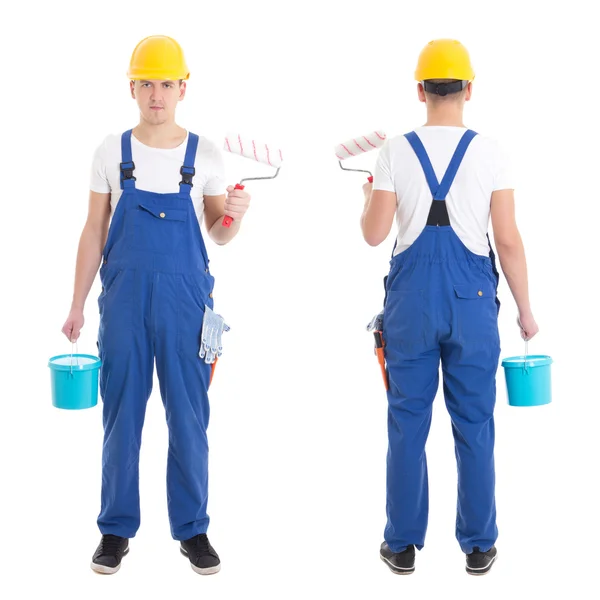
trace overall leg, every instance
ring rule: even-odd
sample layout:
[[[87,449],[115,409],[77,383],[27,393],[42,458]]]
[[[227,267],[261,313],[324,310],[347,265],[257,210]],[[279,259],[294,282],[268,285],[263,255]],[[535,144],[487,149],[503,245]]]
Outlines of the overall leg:
[[[425,446],[431,423],[432,406],[439,384],[440,349],[435,339],[434,311],[429,300],[425,301],[421,291],[409,290],[387,291],[384,315],[384,330],[385,356],[389,375],[388,413],[387,496],[386,500],[387,522],[384,534],[385,541],[393,553],[401,552],[413,543],[420,550],[424,544],[428,518],[428,485]]]
[[[188,278],[161,274],[161,284],[156,290],[160,318],[157,324],[156,359],[162,399],[165,407],[169,434],[169,447],[167,473],[168,508],[172,535],[175,540],[185,540],[207,531],[209,520],[207,513],[208,487],[208,450],[207,429],[210,415],[208,394],[211,366],[199,358],[200,340],[205,300],[208,304],[208,289],[204,294]]]
[[[493,412],[495,403],[496,387],[495,381],[500,350],[498,341],[490,335],[486,342],[463,342],[452,340],[442,344],[442,362],[446,403],[452,422],[458,470],[458,493],[456,535],[462,550],[468,555],[475,546],[484,552],[493,546],[497,537],[495,495],[494,446],[494,427]]]
[[[387,521],[384,538],[391,550],[396,553],[404,550],[408,545],[413,544],[419,549],[423,548],[428,519],[428,479],[425,446],[431,423],[432,405],[439,385],[439,349],[435,348],[412,356],[396,357],[392,364],[388,363],[390,387],[388,393],[388,441],[387,466],[387,496],[386,501]]]
[[[134,299],[134,290],[140,291],[142,282],[135,272],[126,270],[119,273],[116,280],[109,289],[105,288],[101,297],[101,320],[98,345],[102,362],[100,377],[101,394],[103,401],[104,440],[102,458],[102,480],[101,511],[98,518],[98,525],[102,534],[111,534],[126,538],[134,537],[140,525],[139,482],[139,457],[142,431],[147,401],[152,391],[153,357],[151,342],[143,320],[144,300],[136,294],[136,311],[133,311]]]

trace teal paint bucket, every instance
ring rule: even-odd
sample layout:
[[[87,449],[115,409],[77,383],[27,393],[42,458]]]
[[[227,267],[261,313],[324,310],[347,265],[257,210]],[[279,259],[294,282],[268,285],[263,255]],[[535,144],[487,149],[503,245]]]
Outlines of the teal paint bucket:
[[[72,410],[79,410],[93,407],[97,405],[98,397],[98,380],[101,361],[97,356],[83,354],[64,354],[50,358],[48,364],[51,374],[52,405],[58,408]]]
[[[506,358],[501,362],[504,369],[509,405],[514,406],[537,406],[549,404],[552,398],[551,389],[551,365],[553,361],[551,357],[544,355],[527,355]]]

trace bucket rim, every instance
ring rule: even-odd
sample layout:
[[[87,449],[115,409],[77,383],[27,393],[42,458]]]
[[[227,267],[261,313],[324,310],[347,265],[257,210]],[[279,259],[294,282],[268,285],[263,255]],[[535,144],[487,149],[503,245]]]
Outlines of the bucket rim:
[[[507,357],[502,360],[502,366],[505,368],[522,368],[525,366],[532,368],[551,365],[554,361],[549,355],[518,355],[517,356]]]
[[[68,353],[59,355],[53,356],[48,360],[48,367],[54,371],[85,371],[98,369],[101,364],[101,360],[98,356],[80,353]],[[93,359],[94,362],[83,364],[67,364],[61,365],[54,362],[55,361],[62,358],[70,358],[71,356],[74,358],[84,358]]]

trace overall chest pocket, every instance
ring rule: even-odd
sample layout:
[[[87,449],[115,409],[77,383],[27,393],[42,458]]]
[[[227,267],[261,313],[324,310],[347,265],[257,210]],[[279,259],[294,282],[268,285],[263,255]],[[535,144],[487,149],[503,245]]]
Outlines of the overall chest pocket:
[[[140,203],[128,211],[128,232],[131,249],[160,254],[169,254],[175,252],[179,247],[185,235],[188,216],[186,209],[167,206],[159,206],[148,204]]]

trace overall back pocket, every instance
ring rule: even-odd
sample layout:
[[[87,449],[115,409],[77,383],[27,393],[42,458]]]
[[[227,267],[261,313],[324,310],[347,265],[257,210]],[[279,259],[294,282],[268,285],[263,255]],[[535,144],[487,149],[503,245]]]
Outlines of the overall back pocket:
[[[455,320],[459,339],[463,341],[488,341],[497,339],[499,335],[498,330],[498,314],[496,302],[496,289],[489,281],[484,280],[480,282],[454,285],[455,299]]]

